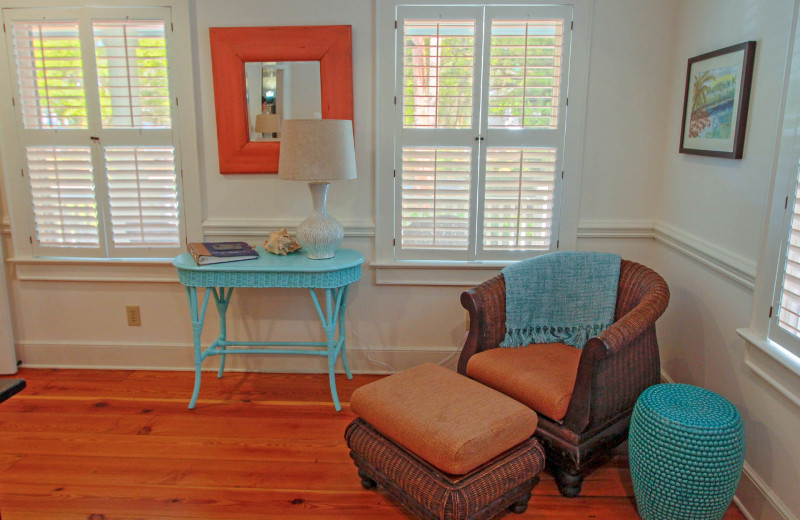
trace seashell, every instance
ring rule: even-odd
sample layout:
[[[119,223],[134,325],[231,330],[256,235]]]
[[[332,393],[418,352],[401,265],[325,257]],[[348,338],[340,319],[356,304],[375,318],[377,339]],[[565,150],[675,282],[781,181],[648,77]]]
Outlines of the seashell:
[[[270,232],[269,239],[264,244],[265,250],[273,254],[286,255],[302,248],[291,234],[284,228],[279,231]]]

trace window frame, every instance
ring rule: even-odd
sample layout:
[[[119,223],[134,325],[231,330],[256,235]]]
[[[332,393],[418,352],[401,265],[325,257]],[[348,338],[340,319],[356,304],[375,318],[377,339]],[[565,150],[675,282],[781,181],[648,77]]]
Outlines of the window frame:
[[[403,6],[440,6],[448,10],[463,4],[452,0],[406,2],[395,0],[389,2],[379,2],[376,9],[376,130],[376,246],[376,260],[373,264],[377,271],[376,283],[407,284],[419,285],[424,284],[439,285],[439,268],[446,266],[475,272],[478,276],[487,274],[482,270],[503,266],[521,257],[530,257],[544,252],[524,251],[520,254],[491,260],[478,256],[474,259],[440,257],[424,259],[398,258],[395,254],[395,224],[397,216],[395,210],[395,177],[398,173],[395,168],[395,113],[402,108],[399,98],[395,106],[395,73],[397,69],[395,44],[399,29],[395,27],[397,9]],[[479,4],[490,8],[506,7],[513,9],[528,7],[543,9],[547,7],[571,7],[573,18],[569,79],[569,124],[566,130],[563,149],[571,151],[564,155],[561,169],[565,172],[561,188],[562,203],[554,208],[554,218],[559,228],[553,230],[553,249],[572,249],[576,248],[580,184],[583,150],[583,129],[585,125],[588,75],[588,61],[594,0],[558,0],[545,2],[510,0],[502,2],[485,1]],[[466,284],[475,279],[475,275],[466,273],[451,279],[446,285]],[[405,270],[408,275],[388,271]]]
[[[754,289],[752,312],[749,327],[737,329],[737,333],[746,341],[745,365],[790,400],[800,407],[800,339],[784,331],[778,324],[780,299],[793,210],[800,173],[800,40],[795,11],[795,25],[789,45],[790,52],[784,75],[783,98],[780,106],[775,155],[773,161],[769,201],[767,205],[759,266]]]
[[[56,0],[38,0],[34,6],[21,0],[0,0],[0,9],[14,17],[25,11],[51,14],[78,9],[88,9],[95,11],[85,17],[90,22],[94,19],[135,17],[139,12],[143,19],[153,19],[154,10],[167,10],[170,18],[165,21],[170,85],[170,107],[172,115],[172,129],[156,131],[170,132],[175,152],[175,165],[179,212],[179,244],[175,247],[114,247],[108,210],[98,203],[98,219],[106,219],[108,241],[97,248],[43,247],[36,244],[36,232],[28,177],[23,174],[26,165],[25,152],[17,127],[22,128],[17,109],[12,103],[12,98],[18,100],[15,63],[10,61],[13,51],[9,26],[0,50],[0,69],[4,68],[10,73],[0,75],[0,117],[7,121],[15,121],[15,125],[3,125],[0,134],[6,199],[12,234],[13,253],[9,261],[19,264],[34,258],[65,259],[81,258],[96,262],[110,262],[117,265],[128,260],[135,262],[145,259],[170,259],[183,250],[189,236],[197,236],[200,232],[199,204],[186,204],[199,199],[199,180],[196,175],[183,175],[184,171],[197,172],[197,138],[196,134],[193,80],[194,74],[192,68],[188,0],[139,0],[135,6],[121,6],[119,2],[104,0],[97,2],[78,0],[67,5]],[[104,147],[91,144],[95,166],[102,163],[103,172],[94,171],[96,196],[100,198],[107,191]],[[95,65],[92,24],[81,30],[82,54],[87,61],[86,54],[91,46],[90,63],[83,68]],[[106,139],[103,145],[110,146],[122,144],[132,146],[151,144],[149,140],[119,142],[118,138]],[[93,103],[91,96],[97,93],[97,85],[89,78],[83,77],[89,106]],[[138,128],[121,132],[139,133]],[[78,19],[80,15],[75,14],[70,19]],[[104,184],[98,185],[97,179],[102,179]]]

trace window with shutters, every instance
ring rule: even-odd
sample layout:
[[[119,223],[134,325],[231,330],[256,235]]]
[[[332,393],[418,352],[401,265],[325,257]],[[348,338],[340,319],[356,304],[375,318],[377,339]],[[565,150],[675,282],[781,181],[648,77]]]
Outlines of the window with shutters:
[[[26,201],[18,201],[12,221],[26,221],[33,256],[114,258],[171,257],[184,249],[185,231],[182,222],[180,150],[178,146],[176,80],[171,71],[172,24],[170,7],[135,7],[127,8],[3,9],[7,59],[12,72],[11,85],[17,142],[12,144],[4,133],[4,155],[16,153]]]
[[[402,260],[506,261],[555,250],[558,243],[567,120],[567,103],[571,47],[572,6],[399,6],[396,10],[394,91],[394,220],[393,257]]]

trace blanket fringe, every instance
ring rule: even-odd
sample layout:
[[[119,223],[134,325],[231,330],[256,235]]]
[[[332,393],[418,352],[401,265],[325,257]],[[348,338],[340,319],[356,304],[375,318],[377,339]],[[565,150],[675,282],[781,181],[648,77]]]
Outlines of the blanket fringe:
[[[605,330],[606,325],[602,324],[594,324],[590,325],[568,327],[562,326],[535,326],[522,329],[511,329],[507,330],[504,340],[500,343],[499,347],[516,348],[528,345],[532,343],[564,343],[578,348],[582,348],[590,338],[596,336]]]

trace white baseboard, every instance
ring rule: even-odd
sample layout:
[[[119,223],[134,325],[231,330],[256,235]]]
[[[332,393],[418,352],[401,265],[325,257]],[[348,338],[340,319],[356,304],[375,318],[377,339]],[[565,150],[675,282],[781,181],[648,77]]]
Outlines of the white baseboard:
[[[158,344],[95,342],[35,342],[23,341],[16,344],[17,359],[21,360],[23,368],[99,369],[141,370],[193,370],[193,347],[190,343]],[[363,347],[347,347],[348,362],[352,372],[364,374],[383,374],[406,369],[424,363],[440,363],[449,368],[455,368],[459,356],[454,349],[426,348],[373,349]],[[226,360],[226,370],[235,371],[290,373],[327,373],[327,361],[325,357],[305,355],[242,355],[229,355]],[[216,370],[220,363],[215,355],[203,362],[203,370]],[[344,372],[340,360],[337,364],[337,372]]]
[[[745,462],[742,475],[734,502],[748,520],[799,520],[779,498],[766,483],[747,462]]]
[[[796,515],[794,515],[750,465],[745,461],[739,485],[733,501],[748,520],[800,520]],[[661,376],[662,381],[668,383],[675,383],[674,379],[662,369]]]

